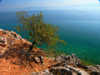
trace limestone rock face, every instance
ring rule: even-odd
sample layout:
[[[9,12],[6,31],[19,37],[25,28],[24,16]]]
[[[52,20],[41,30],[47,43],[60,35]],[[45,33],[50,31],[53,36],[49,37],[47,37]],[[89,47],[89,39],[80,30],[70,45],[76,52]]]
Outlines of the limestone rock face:
[[[81,69],[69,66],[66,66],[66,68],[68,68],[74,72],[75,73],[79,75],[87,75],[89,74],[85,71]]]
[[[59,56],[54,60],[58,61],[59,62],[55,65],[60,65],[58,66],[65,65],[74,65],[75,67],[79,67],[84,69],[88,69],[88,67],[84,66],[81,62],[77,56],[75,56],[75,54],[70,55],[66,56],[63,54]]]
[[[64,61],[65,63],[65,60],[67,64],[73,64],[74,66],[78,66],[76,65],[81,64],[81,61],[74,55],[75,54],[66,56],[63,54],[59,56],[54,60],[62,62]]]
[[[7,40],[6,37],[0,37],[0,44],[1,46],[5,46],[7,44]]]
[[[88,66],[88,67],[92,72],[89,74],[94,75],[100,75],[100,65],[96,65],[92,66]]]
[[[83,65],[79,59],[79,58],[74,55],[74,54],[66,56],[63,54],[59,56],[55,59],[57,63],[53,65],[51,65],[53,66],[49,68],[51,68],[50,71],[51,72],[55,75],[57,75],[59,72],[59,75],[92,75],[93,74],[94,75],[94,73],[86,66]],[[99,66],[95,66],[98,68],[99,68]],[[88,69],[90,72],[87,72]],[[96,73],[95,74],[96,74],[100,73],[98,72]],[[69,66],[72,65],[74,66]],[[81,68],[81,69],[80,70],[80,68]]]
[[[58,66],[60,67],[53,67],[50,69],[50,73],[51,72],[55,75],[59,74],[60,75],[88,75],[88,73],[86,71],[76,68],[69,66],[64,67]]]
[[[65,58],[65,54],[63,54],[59,56],[54,60],[59,61],[63,61]]]
[[[90,70],[91,69],[93,71],[100,72],[100,65],[95,65],[93,66],[88,66]]]
[[[52,67],[50,71],[51,72],[55,75],[59,74],[60,75],[73,75],[73,73],[70,69],[63,67],[59,66],[61,67]],[[76,74],[75,73],[75,75],[76,75]]]
[[[0,58],[6,51],[5,46],[7,45],[7,41],[6,37],[0,37]]]
[[[81,62],[78,57],[75,56],[75,54],[71,54],[73,55],[69,55],[65,57],[65,60],[73,63],[75,65],[73,66],[78,66],[76,65],[81,64]]]
[[[54,75],[46,69],[46,70],[39,72],[33,73],[30,75]]]

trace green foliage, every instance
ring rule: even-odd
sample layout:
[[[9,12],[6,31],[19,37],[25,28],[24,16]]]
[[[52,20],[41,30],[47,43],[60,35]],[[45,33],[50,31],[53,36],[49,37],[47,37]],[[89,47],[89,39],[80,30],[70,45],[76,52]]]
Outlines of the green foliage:
[[[23,11],[19,11],[21,12],[17,12],[16,15],[18,19],[18,23],[22,24],[20,25],[22,26],[18,25],[16,26],[18,27],[15,27],[16,30],[22,34],[23,34],[24,31],[26,37],[26,35],[30,35],[28,37],[30,41],[35,41],[37,45],[47,44],[46,45],[48,46],[46,47],[54,48],[58,46],[62,46],[61,45],[62,42],[65,46],[66,44],[64,40],[60,40],[59,34],[57,33],[59,33],[57,25],[56,27],[53,25],[48,24],[50,23],[44,23],[43,18],[42,12],[38,13],[36,14],[38,15],[34,15],[34,14],[31,16],[29,16],[27,12]]]

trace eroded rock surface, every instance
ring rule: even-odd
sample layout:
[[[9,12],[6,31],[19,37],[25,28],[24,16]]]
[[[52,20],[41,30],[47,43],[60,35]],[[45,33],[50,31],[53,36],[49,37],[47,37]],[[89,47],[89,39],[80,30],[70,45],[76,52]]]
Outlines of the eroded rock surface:
[[[51,72],[55,75],[59,74],[60,75],[100,75],[100,65],[91,66],[87,66],[89,67],[83,65],[79,59],[79,58],[75,56],[75,54],[70,55],[66,56],[63,54],[59,56],[55,59],[56,62],[58,62],[50,67],[50,72]]]
[[[6,37],[0,37],[0,46],[6,46],[7,45],[7,41]]]
[[[94,75],[100,75],[100,65],[96,65],[92,66],[88,66],[88,67],[92,72],[89,74]]]

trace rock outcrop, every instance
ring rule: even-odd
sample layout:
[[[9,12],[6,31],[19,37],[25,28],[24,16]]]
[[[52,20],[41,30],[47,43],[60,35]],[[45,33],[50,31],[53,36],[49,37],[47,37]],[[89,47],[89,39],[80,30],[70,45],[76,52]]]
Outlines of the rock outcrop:
[[[9,54],[10,56],[12,52],[13,55],[11,56],[15,56],[17,53],[21,60],[22,59],[26,59],[26,57],[29,53],[27,53],[27,51],[32,44],[31,42],[27,41],[27,40],[22,38],[20,35],[13,31],[6,31],[2,29],[0,29],[0,57],[4,57]],[[30,53],[30,57],[29,56],[28,60],[34,59],[38,64],[39,60],[42,64],[44,61],[43,53],[40,49],[36,48],[38,49],[31,49],[34,50],[33,53],[34,54]],[[15,51],[16,54],[15,55],[13,54]],[[39,52],[40,55],[38,55]]]
[[[0,46],[6,46],[7,45],[7,41],[6,37],[0,37]]]
[[[58,62],[50,67],[50,72],[51,72],[55,75],[59,74],[60,75],[100,75],[100,65],[90,66],[88,66],[88,67],[82,64],[78,57],[77,58],[74,54],[66,56],[63,54],[59,56],[56,58],[51,60],[56,60],[54,61]]]
[[[60,67],[52,67],[50,70],[50,72],[54,73],[54,75],[58,75],[56,74],[63,75],[88,75],[88,73],[86,71],[76,68],[69,66],[64,67],[58,66]]]
[[[94,75],[100,75],[100,65],[96,65],[92,66],[88,66],[88,67],[92,72],[89,74]]]

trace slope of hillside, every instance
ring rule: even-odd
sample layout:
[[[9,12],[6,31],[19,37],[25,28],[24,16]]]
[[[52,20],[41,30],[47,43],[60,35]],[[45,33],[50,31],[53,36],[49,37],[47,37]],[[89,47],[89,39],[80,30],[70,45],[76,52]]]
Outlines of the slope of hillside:
[[[13,31],[7,31],[6,29],[6,31],[2,29],[0,29],[0,75],[100,75],[100,65],[90,66],[84,66],[79,59],[79,58],[74,55],[75,54],[66,56],[63,54],[61,55],[56,58],[52,57],[46,57],[47,53],[43,52],[43,51],[36,47],[37,48],[33,48],[31,52],[27,52],[27,51],[30,47],[32,43],[28,41],[27,40],[22,38],[20,35]]]

